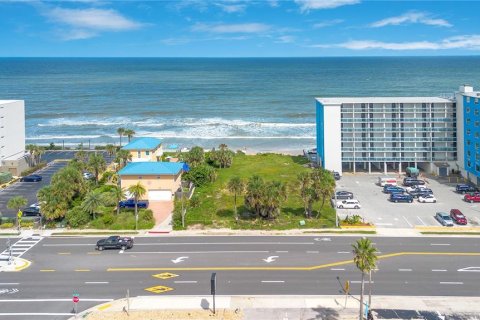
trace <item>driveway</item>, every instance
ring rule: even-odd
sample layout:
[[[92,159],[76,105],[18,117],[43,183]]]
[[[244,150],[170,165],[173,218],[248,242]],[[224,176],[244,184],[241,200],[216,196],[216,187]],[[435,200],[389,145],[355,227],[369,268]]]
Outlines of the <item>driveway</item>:
[[[161,201],[149,200],[149,209],[152,210],[155,221],[155,225],[153,230],[171,230],[171,225],[170,225],[173,209],[174,208],[173,201]]]

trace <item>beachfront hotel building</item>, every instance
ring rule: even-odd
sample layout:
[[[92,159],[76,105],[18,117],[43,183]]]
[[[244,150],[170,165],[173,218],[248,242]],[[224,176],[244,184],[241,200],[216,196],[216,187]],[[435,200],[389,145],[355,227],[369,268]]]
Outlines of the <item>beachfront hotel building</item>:
[[[9,172],[14,176],[19,176],[21,172],[27,169],[28,165],[25,153],[25,119],[24,100],[0,100],[0,172]]]
[[[480,91],[474,91],[473,87],[469,85],[464,85],[459,88],[455,95],[455,99],[457,104],[457,126],[458,132],[457,136],[458,152],[458,158],[457,163],[462,175],[475,184],[480,185]]]
[[[403,172],[407,166],[419,167],[429,172],[438,169],[442,175],[454,165],[457,158],[457,119],[456,104],[453,98],[426,97],[335,97],[333,98],[316,98],[317,160],[322,167],[340,172],[347,171],[354,172],[359,171],[370,172]]]

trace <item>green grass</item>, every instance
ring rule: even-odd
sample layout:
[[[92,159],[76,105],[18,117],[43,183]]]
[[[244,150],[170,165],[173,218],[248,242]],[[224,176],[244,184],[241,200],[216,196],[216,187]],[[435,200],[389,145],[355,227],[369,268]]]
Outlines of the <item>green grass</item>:
[[[334,211],[331,207],[328,200],[326,201],[319,218],[305,219],[303,205],[297,187],[297,176],[300,172],[311,170],[302,166],[308,162],[302,156],[291,156],[275,154],[265,154],[251,155],[235,154],[232,167],[223,169],[217,169],[218,177],[215,182],[203,187],[196,188],[195,195],[199,200],[199,205],[188,210],[186,218],[186,227],[194,225],[206,226],[212,228],[250,229],[261,230],[277,230],[323,228],[334,227],[335,223]],[[278,180],[288,184],[288,199],[284,204],[278,217],[272,221],[250,218],[248,212],[245,208],[243,195],[236,198],[240,220],[235,223],[234,214],[234,197],[227,191],[227,184],[231,177],[238,176],[246,181],[255,174],[260,176],[266,181]],[[174,229],[181,229],[181,223],[178,215],[174,216]],[[314,217],[320,208],[320,202],[314,205]],[[299,222],[305,220],[305,225],[301,226]]]
[[[365,231],[367,230],[356,230],[358,231],[352,230],[328,230],[322,231],[324,230],[321,230],[317,231],[308,231],[302,232],[306,234],[309,233],[321,234],[326,233],[345,234],[376,234],[377,232],[373,230]]]
[[[106,231],[104,232],[100,231],[96,231],[94,232],[54,232],[53,231],[52,236],[65,236],[84,235],[116,235],[120,233],[118,232],[112,232]],[[138,232],[132,231],[121,231],[123,232],[119,232],[123,235],[133,235],[138,234]]]

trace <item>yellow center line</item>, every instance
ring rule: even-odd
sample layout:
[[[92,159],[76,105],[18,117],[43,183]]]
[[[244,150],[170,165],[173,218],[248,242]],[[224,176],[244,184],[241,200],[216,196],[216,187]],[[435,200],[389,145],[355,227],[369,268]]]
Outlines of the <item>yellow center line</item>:
[[[41,269],[40,272],[54,272],[57,270],[53,269]]]
[[[353,263],[353,259],[349,260],[346,260],[324,264],[312,266],[273,267],[198,267],[167,267],[125,268],[107,268],[106,272],[116,272],[155,271],[232,271],[304,271],[309,271],[344,265]],[[394,253],[379,255],[377,259],[384,259],[401,256],[412,255],[421,255],[430,256],[434,255],[443,256],[480,256],[480,252],[463,252],[465,253],[457,252],[397,252],[399,253]]]
[[[88,272],[92,270],[89,269],[75,269],[76,272]]]

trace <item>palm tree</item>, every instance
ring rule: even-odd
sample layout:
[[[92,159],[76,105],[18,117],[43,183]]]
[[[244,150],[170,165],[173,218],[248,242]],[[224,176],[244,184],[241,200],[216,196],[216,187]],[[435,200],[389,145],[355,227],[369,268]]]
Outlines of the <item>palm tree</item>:
[[[361,287],[360,310],[359,315],[359,319],[362,320],[363,318],[364,302],[364,282],[365,274],[370,272],[376,268],[376,263],[378,258],[376,254],[377,250],[372,244],[371,240],[367,238],[363,238],[356,241],[356,243],[352,245],[353,249],[354,259],[353,259],[356,266],[362,273]],[[370,302],[368,307],[370,308]],[[369,285],[371,286],[371,282]]]
[[[121,167],[125,166],[128,161],[131,160],[132,157],[130,152],[128,151],[130,150],[119,149],[116,154],[116,158],[115,162],[116,162],[122,165],[119,166]]]
[[[84,150],[80,150],[75,153],[74,157],[83,164],[85,164],[86,163],[88,159],[88,155],[86,151]]]
[[[123,133],[124,135],[128,137],[128,142],[130,142],[132,137],[137,133],[132,129],[125,129]]]
[[[120,212],[120,209],[119,202],[125,199],[126,199],[125,190],[126,189],[119,187],[121,186],[117,186],[109,192],[112,199],[115,203],[117,208],[117,216]]]
[[[135,204],[135,230],[137,230],[138,226],[138,200],[143,197],[146,193],[146,190],[144,186],[139,182],[138,183],[129,187],[128,190],[131,195],[133,195]]]
[[[125,133],[125,128],[121,127],[117,129],[117,134],[119,135],[120,139],[120,147],[122,147],[122,137]]]
[[[113,157],[115,154],[117,150],[117,147],[115,145],[111,144],[107,144],[105,148],[107,153],[110,157]]]
[[[98,208],[105,205],[105,199],[103,194],[99,191],[94,190],[87,193],[81,205],[82,210],[83,210],[93,215],[93,219],[95,219],[95,213],[97,212]]]
[[[32,144],[27,144],[25,148],[30,154],[29,163],[31,167],[35,166],[35,152],[38,147],[36,145]]]
[[[237,195],[239,195],[243,193],[245,188],[245,185],[243,181],[237,176],[235,176],[230,179],[228,183],[228,190],[232,193],[234,194],[234,210],[235,220],[238,221],[237,206]]]
[[[20,212],[20,208],[21,208],[27,205],[27,200],[25,197],[21,196],[13,196],[15,197],[10,198],[7,204],[7,208],[17,210],[15,211]],[[17,217],[16,219],[18,228],[20,227],[19,222],[19,217],[17,213]]]
[[[313,204],[317,199],[315,191],[313,187],[313,183],[312,174],[309,172],[301,172],[297,177],[299,185],[295,185],[295,190],[299,189],[304,206],[305,214],[308,219],[312,216],[312,208]]]
[[[106,168],[106,162],[102,154],[98,153],[94,153],[90,155],[89,160],[87,164],[87,167],[94,172],[96,185],[98,182],[99,173],[105,170]]]
[[[260,214],[262,193],[264,193],[264,182],[262,178],[258,175],[254,175],[247,181],[245,200],[245,205],[249,210],[254,212],[257,217]]]

